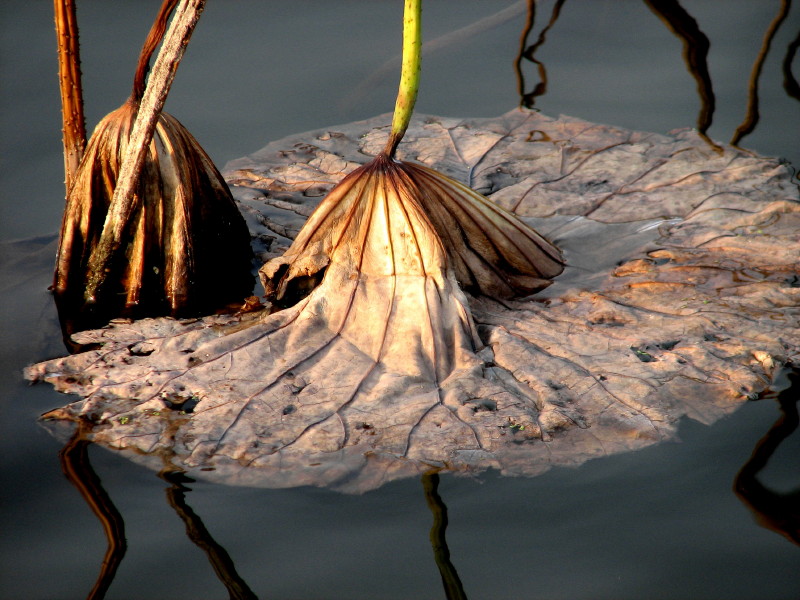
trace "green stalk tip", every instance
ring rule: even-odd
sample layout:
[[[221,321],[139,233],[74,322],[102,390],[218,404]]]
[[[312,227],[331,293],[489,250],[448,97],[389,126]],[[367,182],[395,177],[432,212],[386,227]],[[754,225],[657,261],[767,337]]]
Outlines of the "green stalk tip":
[[[422,0],[405,0],[403,23],[403,43],[401,77],[392,123],[390,136],[385,151],[389,157],[393,157],[397,147],[405,133],[411,118],[416,100],[420,81],[422,36],[421,31],[421,6]]]

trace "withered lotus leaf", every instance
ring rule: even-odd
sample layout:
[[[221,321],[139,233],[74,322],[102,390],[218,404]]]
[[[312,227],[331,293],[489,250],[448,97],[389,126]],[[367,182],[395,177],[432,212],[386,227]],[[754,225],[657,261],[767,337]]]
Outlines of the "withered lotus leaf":
[[[447,243],[430,226],[436,222],[419,202],[360,171],[342,189],[341,214],[320,197],[386,146],[386,117],[316,131],[274,142],[258,153],[229,165],[228,175],[262,257],[277,267],[266,275],[276,294],[301,298],[285,310],[205,317],[189,322],[164,318],[117,324],[73,336],[78,343],[98,345],[87,352],[34,365],[26,375],[81,397],[45,416],[54,423],[81,419],[90,425],[90,439],[160,469],[167,464],[220,482],[269,486],[320,485],[361,492],[393,479],[435,467],[471,471],[494,468],[508,474],[535,475],[554,465],[569,465],[673,438],[683,417],[711,424],[763,391],[780,365],[800,359],[799,192],[788,166],[724,145],[721,153],[690,131],[668,136],[622,130],[566,117],[553,119],[532,111],[515,110],[494,119],[464,120],[424,117],[412,122],[397,155],[402,160],[419,162],[470,185],[551,240],[565,253],[566,267],[551,285],[531,296],[504,300],[461,289]],[[300,229],[317,204],[330,221],[325,229],[351,236],[348,244]],[[279,258],[298,239],[294,262]]]
[[[136,317],[166,315],[178,316],[212,311],[228,303],[241,300],[252,290],[251,253],[247,229],[224,180],[209,157],[182,124],[169,114],[161,113],[146,159],[123,244],[105,262],[105,282],[95,298],[85,298],[84,291],[87,279],[89,258],[102,233],[123,155],[137,109],[136,102],[130,101],[101,120],[92,136],[67,201],[62,227],[54,284],[54,292],[62,316],[86,324],[101,325],[112,317],[125,316]]]
[[[338,255],[355,254],[359,259],[346,267],[368,278],[376,268],[383,277],[409,275],[425,277],[451,268],[459,283],[468,291],[499,298],[530,294],[547,286],[563,269],[560,252],[549,242],[514,216],[464,185],[426,166],[392,159],[383,153],[352,172],[327,195],[284,255],[266,263],[260,272],[268,298],[284,305],[292,305],[320,281],[328,265]],[[447,258],[445,262],[427,263],[440,255]]]
[[[164,0],[141,50],[129,100],[100,121],[91,138],[75,174],[67,173],[73,182],[67,194],[54,279],[53,290],[65,333],[103,324],[113,317],[178,316],[211,312],[231,302],[239,302],[252,291],[249,233],[223,178],[201,146],[179,121],[161,110],[174,72],[202,9],[201,3],[182,4],[165,39],[169,16],[175,10],[178,0]],[[159,44],[163,44],[151,80],[145,85],[151,57]]]

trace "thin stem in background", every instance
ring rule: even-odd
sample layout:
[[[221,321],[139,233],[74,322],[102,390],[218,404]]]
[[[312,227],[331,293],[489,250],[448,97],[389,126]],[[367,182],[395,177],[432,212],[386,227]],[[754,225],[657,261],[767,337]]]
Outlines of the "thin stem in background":
[[[683,45],[683,56],[689,71],[696,82],[701,104],[697,119],[696,127],[701,136],[710,142],[706,134],[711,125],[715,108],[715,97],[708,65],[708,55],[710,47],[709,39],[700,29],[696,21],[680,4],[677,0],[645,0],[645,3],[659,18],[681,41]]]
[[[141,50],[134,78],[131,99],[137,103],[141,103],[146,87],[147,76],[150,66],[150,61],[155,50],[161,42],[164,36],[170,16],[174,10],[179,0],[163,0],[162,5],[157,16],[152,25]]]
[[[61,96],[64,163],[66,195],[68,195],[87,143],[85,123],[80,65],[79,34],[74,0],[54,0],[55,23],[58,49],[59,83]]]
[[[528,38],[535,25],[536,11],[536,0],[527,0],[527,14],[524,27],[520,37],[519,49],[514,61],[514,66],[517,82],[517,90],[521,100],[521,104],[524,105],[523,98],[525,94],[525,86],[524,75],[522,69],[522,64],[523,56],[528,45]]]
[[[798,49],[800,46],[800,31],[789,45],[782,63],[782,69],[784,77],[783,85],[785,90],[790,97],[800,100],[800,86],[792,71],[792,65]]]
[[[519,52],[515,60],[515,70],[517,75],[518,91],[521,99],[519,103],[527,108],[532,108],[535,103],[535,98],[546,93],[547,89],[547,72],[544,64],[535,58],[535,53],[545,42],[548,31],[554,26],[560,15],[561,10],[566,0],[557,0],[553,6],[549,22],[540,32],[536,42],[527,47],[527,39],[534,25],[535,19],[535,0],[530,0],[527,22],[521,37]],[[522,62],[523,58],[536,63],[540,81],[531,92],[525,93],[524,75],[522,71]]]

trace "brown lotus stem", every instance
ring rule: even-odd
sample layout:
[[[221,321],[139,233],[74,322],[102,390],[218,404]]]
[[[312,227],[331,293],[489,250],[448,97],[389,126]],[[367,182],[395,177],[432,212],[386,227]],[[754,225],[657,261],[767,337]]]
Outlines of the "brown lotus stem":
[[[111,201],[100,240],[89,261],[90,275],[86,290],[86,299],[92,301],[105,278],[104,267],[109,257],[121,244],[123,232],[134,204],[134,191],[138,183],[147,150],[152,139],[157,120],[163,107],[178,66],[205,4],[205,0],[181,0],[166,35],[148,81],[122,162],[113,197]]]
[[[427,504],[433,516],[433,523],[429,535],[435,561],[439,571],[447,600],[466,600],[466,595],[456,569],[451,560],[446,537],[446,531],[448,524],[447,508],[438,492],[439,476],[437,472],[427,472],[422,475],[422,483]]]
[[[800,370],[785,364],[762,399],[771,397],[777,401],[780,411],[780,416],[765,435],[756,445],[749,459],[741,468],[734,481],[733,488],[735,494],[753,514],[757,523],[763,527],[785,537],[789,541],[800,546],[800,523],[798,523],[796,504],[791,499],[793,494],[779,492],[762,483],[758,477],[783,442],[795,432],[800,424],[796,394],[793,390],[800,381]]]
[[[157,16],[150,30],[141,50],[136,72],[134,78],[133,88],[131,96],[134,101],[141,102],[146,88],[146,78],[149,71],[150,61],[155,50],[161,42],[164,36],[170,16],[178,3],[178,0],[164,0]]]
[[[683,46],[683,58],[689,72],[694,79],[700,100],[700,105],[696,125],[698,135],[718,153],[722,153],[723,149],[708,136],[707,132],[712,123],[716,102],[708,64],[708,55],[710,48],[710,43],[707,37],[700,29],[697,22],[681,5],[677,0],[645,0],[645,3],[651,10],[681,42]]]
[[[521,104],[524,103],[525,88],[524,75],[522,71],[522,61],[528,45],[528,37],[533,29],[536,17],[536,0],[527,0],[528,9],[524,27],[520,37],[520,43],[519,50],[514,61],[514,68],[517,81],[517,87],[518,93],[521,99]]]
[[[557,0],[553,6],[549,22],[540,32],[537,41],[531,45],[527,45],[527,39],[534,25],[536,5],[535,0],[529,0],[528,15],[525,27],[521,35],[519,52],[515,60],[515,71],[517,76],[518,90],[520,97],[520,105],[530,109],[534,106],[536,97],[543,95],[547,92],[548,75],[545,65],[535,57],[536,51],[546,42],[546,35],[559,18],[562,6],[566,0]],[[524,75],[522,71],[522,59],[527,59],[536,65],[540,81],[531,92],[525,92]]]
[[[58,49],[59,77],[62,111],[65,182],[66,192],[68,194],[84,152],[87,140],[84,116],[80,64],[79,39],[75,5],[74,0],[54,0],[54,10]]]
[[[792,72],[792,63],[800,45],[800,30],[797,35],[787,47],[786,53],[782,62],[782,69],[784,77],[783,87],[789,96],[794,98],[800,101],[800,85]]]

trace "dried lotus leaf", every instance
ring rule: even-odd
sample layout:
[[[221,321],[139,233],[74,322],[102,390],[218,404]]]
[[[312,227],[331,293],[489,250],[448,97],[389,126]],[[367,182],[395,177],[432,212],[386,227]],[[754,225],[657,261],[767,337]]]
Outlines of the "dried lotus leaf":
[[[161,113],[151,142],[131,214],[125,226],[124,243],[104,261],[105,280],[100,292],[94,298],[86,298],[84,290],[89,276],[89,258],[96,247],[106,223],[106,216],[136,111],[136,103],[129,102],[102,119],[91,138],[68,198],[63,220],[53,290],[63,320],[73,322],[72,330],[102,325],[112,317],[177,316],[207,313],[246,297],[252,289],[251,258],[247,228],[223,179],[211,160],[187,130],[172,116]]]

